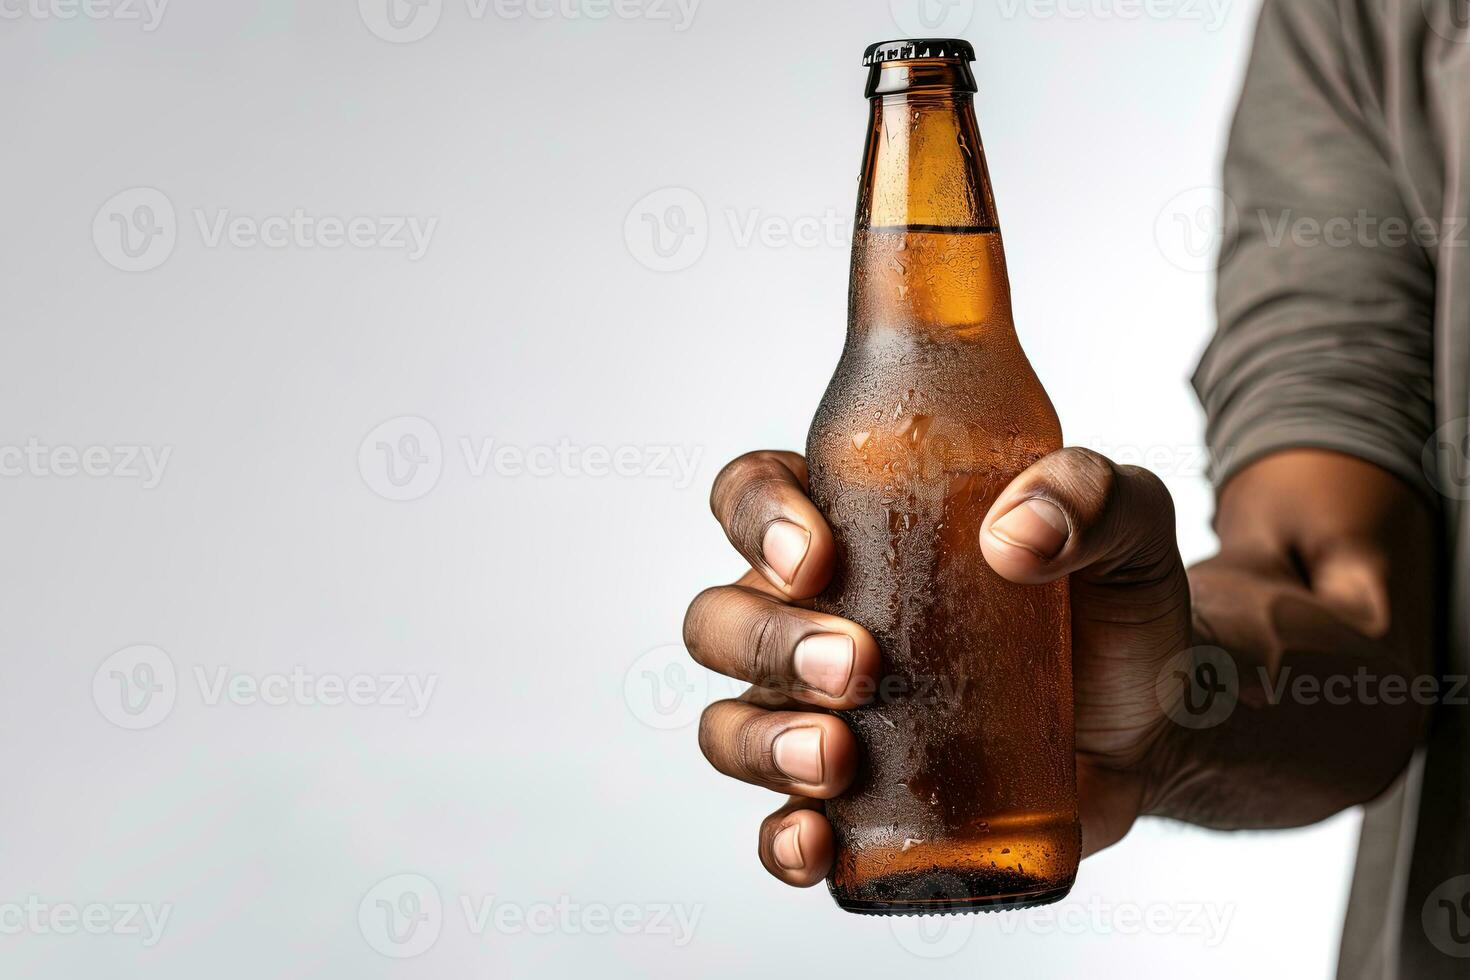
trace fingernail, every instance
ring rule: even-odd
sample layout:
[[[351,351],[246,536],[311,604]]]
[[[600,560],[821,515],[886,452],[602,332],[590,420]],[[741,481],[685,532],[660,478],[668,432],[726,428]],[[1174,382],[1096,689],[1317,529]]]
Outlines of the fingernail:
[[[804,859],[801,853],[799,838],[799,824],[791,824],[778,831],[772,842],[772,855],[778,866],[785,870],[800,870],[804,865]]]
[[[772,747],[774,763],[779,770],[794,781],[810,784],[820,784],[823,777],[822,744],[822,730],[817,727],[800,727],[786,730],[776,737]]]
[[[1024,548],[1044,559],[1052,558],[1061,550],[1066,541],[1069,531],[1066,518],[1056,505],[1038,498],[1032,498],[1022,502],[994,522],[989,530],[991,534],[1006,543]]]
[[[782,579],[788,586],[792,583],[808,550],[810,536],[806,530],[789,521],[777,520],[770,525],[765,534],[762,545],[763,554],[767,563]]]
[[[838,633],[821,633],[807,636],[798,643],[794,652],[794,670],[799,679],[807,685],[834,697],[840,697],[846,690],[851,677],[855,654],[855,645],[851,636]]]

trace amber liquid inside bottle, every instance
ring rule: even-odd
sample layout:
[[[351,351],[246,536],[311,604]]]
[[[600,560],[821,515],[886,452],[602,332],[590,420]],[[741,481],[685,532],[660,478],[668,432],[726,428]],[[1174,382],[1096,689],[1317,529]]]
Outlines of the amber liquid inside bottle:
[[[835,531],[838,569],[817,607],[863,624],[878,639],[887,676],[870,705],[843,714],[864,750],[859,776],[848,793],[827,805],[838,842],[829,888],[840,905],[853,912],[897,914],[1022,907],[1060,899],[1072,885],[1081,851],[1075,792],[1069,607],[1066,582],[1031,587],[1004,582],[990,569],[979,548],[981,522],[1002,488],[1025,467],[1062,445],[1057,417],[1014,334],[1003,247],[971,103],[973,81],[965,61],[941,59],[892,62],[873,67],[868,85],[872,108],[854,238],[847,344],[811,428],[807,448],[813,497]]]

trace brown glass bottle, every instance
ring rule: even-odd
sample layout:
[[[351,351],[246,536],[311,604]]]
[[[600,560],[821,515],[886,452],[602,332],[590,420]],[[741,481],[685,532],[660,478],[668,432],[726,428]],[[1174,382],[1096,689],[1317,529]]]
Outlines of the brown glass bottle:
[[[971,48],[961,40],[887,42],[868,48],[870,115],[853,242],[847,344],[812,425],[807,448],[813,498],[833,528],[838,547],[837,573],[816,606],[860,623],[878,639],[887,676],[870,705],[844,714],[864,749],[860,774],[848,794],[827,804],[838,842],[829,888],[841,907],[858,913],[899,914],[1022,907],[1057,900],[1073,883],[1081,850],[1075,791],[1069,607],[1066,582],[1030,587],[1004,582],[987,566],[979,544],[980,524],[999,492],[1024,468],[1062,445],[1056,413],[1019,345],[1013,324],[1004,252],[972,104]]]

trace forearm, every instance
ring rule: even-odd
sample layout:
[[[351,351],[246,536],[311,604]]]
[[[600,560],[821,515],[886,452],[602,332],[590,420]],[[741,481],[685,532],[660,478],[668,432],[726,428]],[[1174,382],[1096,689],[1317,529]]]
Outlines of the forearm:
[[[1175,713],[1183,722],[1165,724],[1147,760],[1144,812],[1219,828],[1267,828],[1307,824],[1374,797],[1387,787],[1407,763],[1435,701],[1453,693],[1433,674],[1433,523],[1426,509],[1392,478],[1357,461],[1336,456],[1327,462],[1351,482],[1313,480],[1313,490],[1292,493],[1270,480],[1248,479],[1244,495],[1221,503],[1222,554],[1190,569],[1196,663],[1212,657],[1220,663],[1187,672],[1195,705],[1211,696],[1234,701],[1203,719]],[[1311,496],[1333,486],[1337,501],[1317,507]]]

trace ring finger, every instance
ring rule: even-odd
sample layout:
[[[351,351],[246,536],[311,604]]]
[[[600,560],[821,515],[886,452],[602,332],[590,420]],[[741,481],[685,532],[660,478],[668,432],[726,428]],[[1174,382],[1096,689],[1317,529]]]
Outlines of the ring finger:
[[[826,799],[840,794],[851,783],[858,762],[855,738],[840,718],[823,712],[771,711],[742,700],[723,700],[707,706],[700,720],[699,744],[707,759],[718,771],[746,782],[787,793]]]

